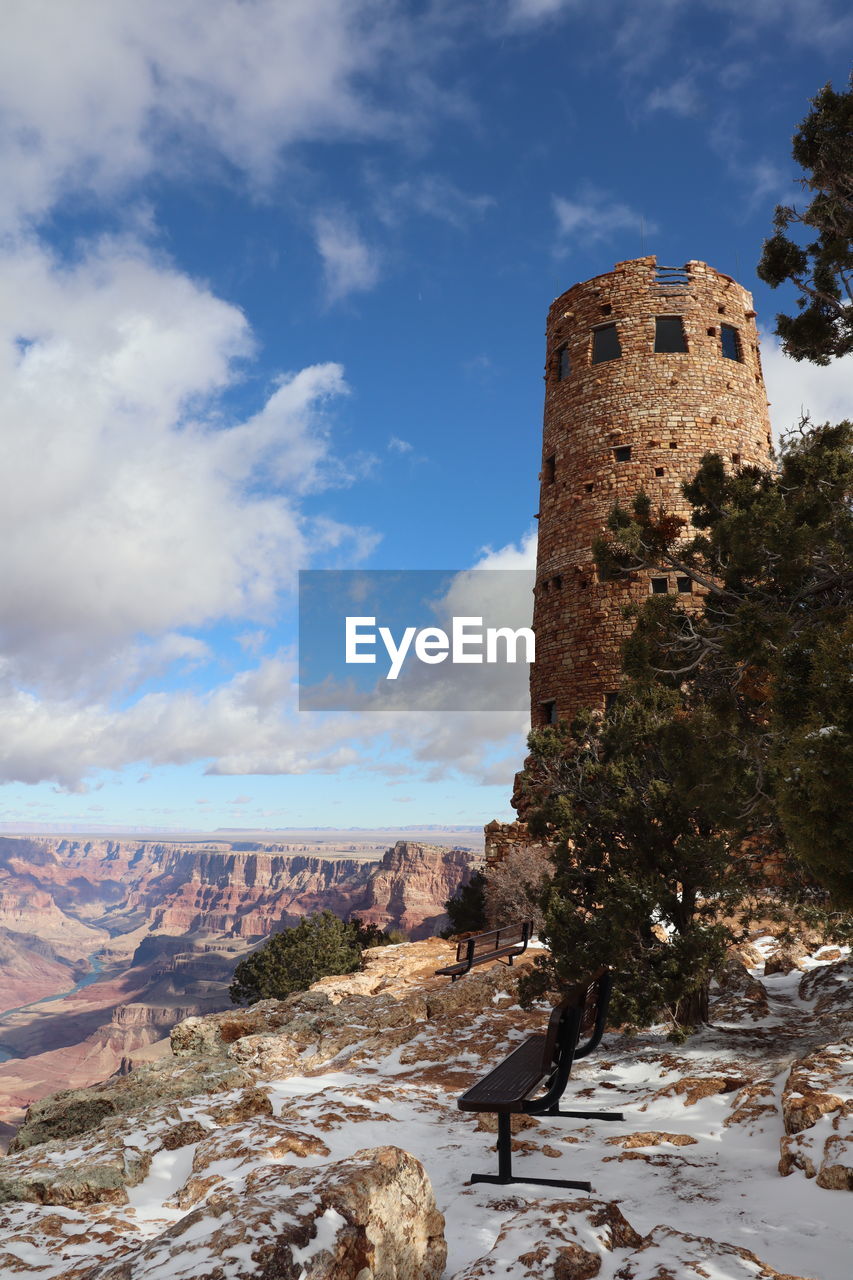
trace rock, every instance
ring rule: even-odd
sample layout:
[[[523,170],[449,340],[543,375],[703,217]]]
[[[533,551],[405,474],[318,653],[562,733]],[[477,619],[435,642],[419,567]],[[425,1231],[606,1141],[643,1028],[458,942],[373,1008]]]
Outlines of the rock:
[[[791,1068],[782,1093],[782,1110],[785,1130],[790,1136],[810,1127],[823,1115],[841,1108],[843,1094],[851,1079],[851,1051],[843,1045],[829,1045],[795,1061]],[[839,1092],[833,1090],[837,1084]]]
[[[848,1131],[842,1135],[835,1135],[827,1139],[820,1168],[817,1174],[817,1185],[825,1189],[853,1191],[853,1125],[848,1125]]]
[[[684,1096],[684,1107],[694,1105],[703,1098],[717,1094],[728,1093],[743,1088],[747,1083],[744,1078],[712,1075],[701,1077],[687,1076],[660,1091],[661,1096],[671,1093]]]
[[[798,1169],[824,1189],[853,1190],[853,1053],[847,1044],[831,1044],[796,1061],[792,1067],[783,1091],[782,1106],[786,1133],[780,1141],[779,1173],[784,1177]]]
[[[232,1063],[213,1064],[167,1060],[138,1068],[128,1075],[114,1078],[88,1089],[67,1090],[48,1096],[29,1106],[25,1120],[9,1147],[10,1154],[52,1140],[66,1139],[101,1127],[109,1118],[144,1112],[163,1099],[172,1102],[199,1092],[216,1094],[254,1083],[240,1067]]]
[[[120,1141],[83,1143],[74,1153],[74,1159],[69,1160],[63,1143],[43,1144],[36,1153],[27,1152],[18,1157],[7,1157],[0,1166],[0,1203],[29,1202],[41,1205],[62,1205],[78,1208],[100,1204],[123,1204],[127,1202],[126,1187],[138,1184],[148,1173],[152,1157],[148,1152],[127,1147]]]
[[[817,1016],[836,1020],[833,1024],[837,1026],[837,1018],[841,1018],[844,1023],[853,1021],[853,959],[849,959],[819,967],[806,974],[800,981],[798,991],[800,999],[804,1001],[814,1001],[814,1011]]]
[[[419,1280],[439,1280],[446,1262],[443,1216],[438,1212],[424,1168],[414,1157],[394,1146],[360,1150],[344,1161],[307,1169],[262,1168],[248,1180],[244,1194],[215,1192],[201,1205],[118,1261],[95,1264],[80,1280],[188,1280],[192,1277],[223,1277],[222,1258],[228,1258],[228,1280]]]
[[[697,1143],[697,1139],[690,1135],[652,1131],[650,1132],[637,1132],[632,1134],[613,1137],[606,1139],[607,1145],[618,1145],[626,1149],[650,1146],[656,1146],[666,1143],[677,1146],[693,1145]]]
[[[769,955],[765,962],[764,971],[765,976],[771,976],[779,974],[785,975],[800,968],[797,958],[790,949],[781,949]],[[807,954],[803,947],[803,955]]]
[[[589,1280],[598,1275],[601,1269],[602,1260],[600,1255],[587,1250],[577,1244],[571,1244],[558,1248],[553,1268],[553,1280]]]
[[[765,1017],[769,1010],[767,991],[761,982],[752,976],[736,952],[731,951],[726,954],[725,962],[715,975],[709,1014],[712,1021],[738,1021],[746,1017],[755,1020]]]

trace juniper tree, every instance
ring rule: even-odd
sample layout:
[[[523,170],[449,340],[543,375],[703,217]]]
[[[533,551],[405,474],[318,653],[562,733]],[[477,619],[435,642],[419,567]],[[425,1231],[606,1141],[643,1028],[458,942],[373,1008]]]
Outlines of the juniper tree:
[[[533,805],[529,829],[556,839],[553,880],[545,892],[543,937],[549,948],[525,983],[527,999],[545,990],[567,988],[604,963],[615,969],[613,1012],[616,1019],[643,1026],[663,1015],[677,1028],[696,1024],[707,1016],[709,980],[732,937],[730,918],[753,882],[751,860],[730,858],[730,841],[748,785],[730,729],[704,707],[690,708],[680,692],[647,683],[630,684],[607,714],[585,712],[570,726],[564,722],[531,733],[527,798]]]
[[[359,922],[347,923],[327,910],[304,918],[295,926],[273,935],[262,946],[238,963],[229,992],[233,1003],[252,1004],[263,999],[281,999],[296,991],[305,990],[321,977],[348,973],[356,970],[361,966],[362,947],[359,941]]]
[[[802,213],[788,205],[777,206],[774,217],[775,233],[765,242],[758,270],[759,276],[774,288],[790,280],[799,291],[797,315],[778,314],[775,332],[782,338],[785,352],[796,360],[807,359],[822,366],[853,349],[853,75],[848,91],[837,93],[829,83],[812,99],[812,108],[793,137],[793,157],[807,174],[799,182],[813,197]],[[787,233],[796,225],[812,238],[803,247]]]
[[[708,455],[684,493],[692,505],[693,538],[685,538],[684,522],[654,508],[645,494],[638,495],[631,510],[615,508],[610,519],[611,536],[596,546],[602,564],[611,568],[666,567],[687,575],[706,593],[701,612],[666,598],[652,599],[640,610],[636,628],[624,651],[626,672],[635,679],[655,680],[684,693],[690,706],[703,705],[736,733],[742,766],[753,790],[744,798],[745,812],[779,829],[777,834],[839,906],[853,905],[853,606],[853,426],[849,423],[812,427],[806,422],[783,443],[777,472],[748,466],[728,474],[719,455]]]

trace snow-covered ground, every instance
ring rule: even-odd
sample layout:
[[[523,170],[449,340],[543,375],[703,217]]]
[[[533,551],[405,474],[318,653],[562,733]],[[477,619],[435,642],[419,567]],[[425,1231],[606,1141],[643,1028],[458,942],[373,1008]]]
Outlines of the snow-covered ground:
[[[589,1180],[592,1200],[614,1202],[637,1234],[653,1237],[629,1266],[626,1248],[598,1248],[587,1224],[583,1238],[600,1260],[599,1279],[707,1276],[711,1280],[745,1280],[776,1275],[845,1280],[853,1274],[853,1201],[846,1191],[824,1189],[798,1169],[785,1178],[779,1172],[783,1088],[795,1060],[832,1040],[832,1011],[816,1016],[823,989],[801,997],[802,971],[763,977],[767,1000],[721,1007],[718,1021],[680,1046],[669,1044],[661,1027],[630,1038],[608,1034],[596,1054],[576,1065],[563,1106],[622,1111],[624,1121],[603,1123],[540,1117],[514,1139],[515,1175]],[[366,1048],[321,1068],[264,1081],[274,1117],[253,1115],[223,1128],[205,1096],[182,1100],[166,1120],[156,1110],[125,1127],[125,1149],[154,1151],[146,1177],[128,1190],[129,1203],[89,1209],[10,1203],[0,1208],[0,1268],[3,1276],[37,1275],[48,1280],[84,1275],[87,1264],[109,1256],[104,1237],[125,1234],[125,1247],[149,1242],[215,1193],[241,1191],[264,1168],[278,1164],[309,1171],[368,1147],[401,1146],[424,1164],[446,1224],[447,1277],[552,1278],[547,1242],[569,1222],[586,1222],[582,1193],[531,1186],[468,1185],[471,1172],[496,1172],[495,1135],[456,1108],[456,1098],[545,1015],[519,1010],[512,991],[495,989],[487,1008],[429,1022],[390,1050]],[[165,1123],[197,1127],[196,1140],[171,1150],[157,1148]],[[204,1219],[195,1215],[193,1268],[173,1275],[204,1276]],[[248,1275],[245,1249],[219,1260],[222,1278]],[[847,1078],[833,1092],[853,1099],[853,1049],[848,1040],[840,1045]],[[318,1217],[315,1253],[335,1231],[334,1210]],[[86,1154],[86,1143],[65,1145],[64,1163]],[[840,978],[853,1005],[848,964],[835,965]],[[156,1274],[143,1263],[125,1274],[140,1277]],[[805,970],[820,968],[820,956],[802,964]],[[759,1269],[743,1250],[773,1269]]]

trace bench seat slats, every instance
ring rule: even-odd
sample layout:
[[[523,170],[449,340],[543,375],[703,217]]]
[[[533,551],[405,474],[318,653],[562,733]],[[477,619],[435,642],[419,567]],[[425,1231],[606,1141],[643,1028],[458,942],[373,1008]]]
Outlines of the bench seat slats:
[[[543,1057],[547,1036],[543,1033],[531,1036],[514,1050],[505,1060],[479,1081],[458,1100],[458,1107],[463,1110],[491,1112],[521,1110],[521,1105],[548,1077],[543,1072]]]

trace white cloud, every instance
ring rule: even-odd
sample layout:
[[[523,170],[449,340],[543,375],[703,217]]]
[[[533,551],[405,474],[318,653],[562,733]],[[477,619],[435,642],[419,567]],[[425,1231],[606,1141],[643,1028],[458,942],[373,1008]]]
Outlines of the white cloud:
[[[319,213],[313,222],[317,249],[322,259],[327,299],[330,303],[338,302],[354,292],[367,291],[375,287],[379,279],[380,271],[378,255],[361,237],[353,221],[342,211]]]
[[[406,215],[413,213],[434,218],[460,229],[481,218],[495,203],[494,197],[483,194],[476,195],[465,192],[449,179],[439,174],[425,174],[390,185],[383,185],[377,175],[369,172],[368,177],[372,188],[377,214],[386,225],[396,225]]]
[[[646,101],[646,108],[651,111],[667,111],[679,116],[688,117],[700,113],[703,105],[693,73],[684,75],[663,86],[658,86],[649,95]]]
[[[853,398],[850,391],[853,386],[853,354],[841,358],[824,367],[814,365],[806,361],[796,362],[785,355],[778,340],[765,332],[762,336],[762,361],[764,377],[771,406],[770,413],[776,438],[795,427],[803,413],[807,413],[815,424],[853,419]]]
[[[331,459],[323,405],[346,390],[340,365],[320,364],[282,378],[257,415],[235,424],[223,416],[219,398],[238,379],[253,342],[243,314],[179,272],[124,242],[102,242],[72,265],[60,265],[36,242],[20,239],[0,259],[0,542],[0,672],[5,678],[68,689],[85,682],[146,674],[173,661],[204,661],[204,645],[180,633],[225,618],[266,617],[278,596],[317,547],[360,543],[362,533],[325,520],[305,520],[300,496],[346,479],[346,471]]]
[[[218,154],[259,183],[270,178],[283,147],[319,137],[356,137],[399,129],[392,116],[375,109],[363,80],[381,68],[391,53],[403,57],[402,34],[387,6],[374,0],[204,0],[80,0],[60,4],[49,0],[7,0],[3,9],[3,40],[0,44],[0,112],[4,121],[0,157],[4,174],[2,208],[6,219],[44,213],[66,187],[81,187],[109,194],[151,171],[186,164],[185,146]]]
[[[388,441],[387,447],[389,451],[404,455],[413,452],[413,445],[409,442],[392,435]]]
[[[509,0],[508,9],[508,18],[511,23],[535,23],[555,16],[569,10],[576,10],[580,9],[579,0]]]
[[[612,239],[621,232],[630,231],[635,239],[639,239],[642,224],[648,235],[657,230],[656,224],[644,218],[639,212],[592,185],[586,183],[573,200],[558,196],[553,197],[553,208],[557,220],[558,234],[565,244],[571,240],[585,245]]]

